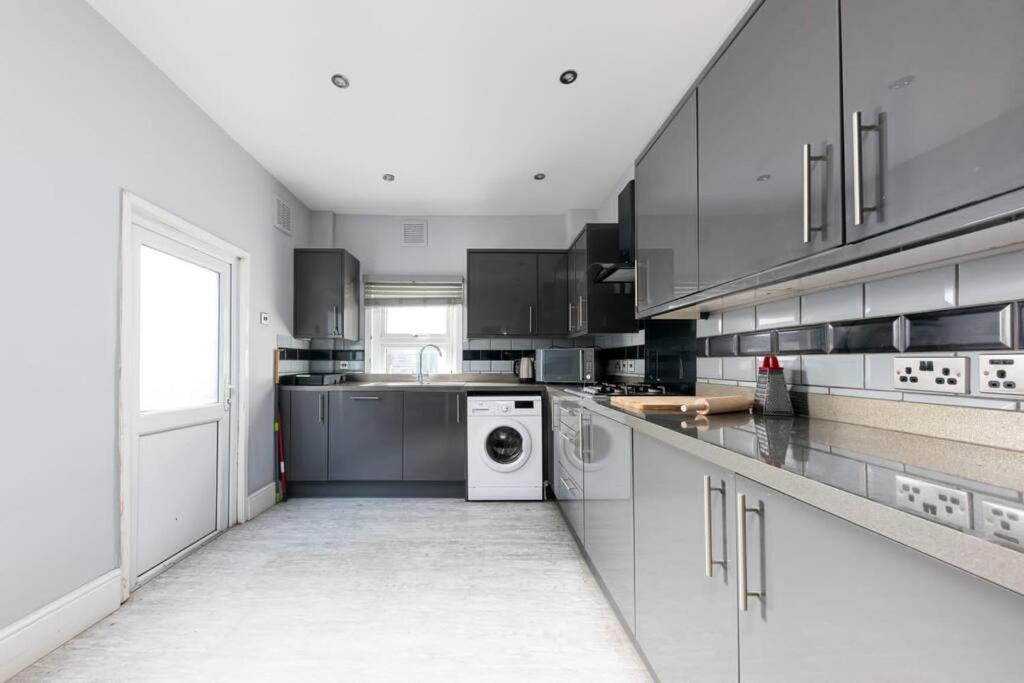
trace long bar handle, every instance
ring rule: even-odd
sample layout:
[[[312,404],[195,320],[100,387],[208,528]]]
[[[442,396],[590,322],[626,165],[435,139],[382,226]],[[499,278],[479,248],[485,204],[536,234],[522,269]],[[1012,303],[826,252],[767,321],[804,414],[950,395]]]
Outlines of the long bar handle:
[[[534,329],[534,307],[531,303],[529,306],[528,304],[529,328],[529,333],[533,335]]]
[[[455,394],[456,416],[456,423],[461,425],[461,396],[457,393]]]
[[[862,145],[861,135],[865,131],[879,131],[879,125],[863,125],[862,120],[862,112],[857,110],[852,112],[852,149],[854,209],[854,223],[856,227],[863,223],[865,213],[877,211],[878,205],[865,206],[863,199],[863,178]]]
[[[583,314],[583,305],[584,297],[580,294],[578,298],[579,300],[577,314],[578,322],[577,329],[584,329]]]
[[[713,557],[711,495],[712,492],[718,492],[725,496],[725,489],[724,482],[721,486],[715,487],[711,486],[711,475],[704,475],[703,482],[704,520],[705,554],[705,573],[708,578],[713,578],[713,569],[716,564],[725,567],[725,561],[716,561]]]
[[[802,147],[802,213],[803,243],[810,243],[810,234],[812,230],[820,230],[820,228],[812,228],[811,203],[811,196],[812,192],[811,183],[811,161],[823,161],[827,160],[827,156],[823,155],[811,155],[811,144],[804,143]]]
[[[574,330],[573,323],[574,307],[572,302],[568,302],[568,330],[570,333]]]
[[[317,416],[317,420],[320,424],[324,422],[324,401],[325,395],[322,393],[318,394]]]
[[[379,401],[381,397],[377,396],[353,396],[349,399],[357,401]]]
[[[764,592],[750,592],[748,587],[747,552],[747,532],[746,515],[751,513],[760,515],[760,508],[747,508],[745,494],[737,494],[736,502],[737,524],[737,577],[738,605],[739,611],[747,611],[750,597],[763,598]]]

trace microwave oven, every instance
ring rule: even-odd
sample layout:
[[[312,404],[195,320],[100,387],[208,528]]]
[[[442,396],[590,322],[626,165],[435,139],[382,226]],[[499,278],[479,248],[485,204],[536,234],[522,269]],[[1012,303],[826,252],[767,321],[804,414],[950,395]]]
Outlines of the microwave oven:
[[[538,349],[535,353],[535,371],[536,381],[544,383],[586,383],[595,381],[595,348],[552,348],[550,349]]]

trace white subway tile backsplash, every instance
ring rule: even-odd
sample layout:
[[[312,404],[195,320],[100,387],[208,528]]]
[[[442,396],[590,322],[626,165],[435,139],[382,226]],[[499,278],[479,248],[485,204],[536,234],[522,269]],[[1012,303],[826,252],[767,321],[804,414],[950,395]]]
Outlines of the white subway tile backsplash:
[[[575,343],[573,339],[556,338],[552,340],[552,346],[555,348],[571,348],[575,347]]]
[[[516,338],[511,340],[511,346],[513,350],[527,350],[535,348],[533,345],[534,340],[531,338]]]
[[[504,373],[511,373],[513,361],[510,360],[506,361],[490,361],[491,372]]]
[[[469,348],[473,350],[488,350],[491,348],[490,345],[491,339],[470,339],[469,342]]]
[[[865,388],[876,390],[892,390],[894,374],[893,367],[893,360],[897,354],[869,354],[865,356]]]
[[[722,333],[722,313],[716,313],[709,316],[707,320],[697,320],[696,328],[697,332],[697,337],[703,337],[714,336]]]
[[[490,350],[512,350],[512,338],[495,338],[490,340]]]
[[[724,334],[751,331],[755,330],[755,311],[754,307],[748,307],[746,308],[723,312],[722,329]]]
[[[803,384],[803,366],[801,356],[779,356],[779,362],[783,369],[783,373],[786,380],[787,384]]]
[[[800,320],[800,298],[794,298],[758,305],[756,309],[756,326],[758,330],[797,325]]]
[[[803,296],[801,303],[801,324],[807,324],[864,318],[864,285],[857,284],[814,293]]]
[[[958,305],[963,306],[986,303],[995,303],[1015,299],[1024,298],[1024,250],[961,263],[959,266]]]
[[[697,377],[718,379],[722,378],[722,359],[718,358],[696,358],[696,367]]]
[[[1017,402],[997,399],[984,399],[968,397],[950,396],[939,394],[933,394],[906,392],[903,400],[910,402],[981,408],[1000,410],[1017,410]]]
[[[464,363],[464,367],[465,371],[475,373],[486,372],[490,372],[491,368],[491,361],[481,361],[475,360],[473,361],[468,361]]]
[[[756,379],[755,368],[756,359],[753,357],[722,358],[722,378],[729,380],[753,381]]]
[[[931,270],[913,273],[883,280],[869,282],[865,284],[865,317],[872,317],[948,308],[956,305],[956,266],[946,266]]]
[[[803,356],[803,366],[804,382],[809,385],[860,388],[864,388],[864,355],[811,355]]]

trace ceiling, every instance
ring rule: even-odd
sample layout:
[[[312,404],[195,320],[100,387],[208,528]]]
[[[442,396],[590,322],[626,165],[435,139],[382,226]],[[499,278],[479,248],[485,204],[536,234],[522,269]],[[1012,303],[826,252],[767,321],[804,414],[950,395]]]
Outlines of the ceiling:
[[[349,213],[404,214],[554,214],[573,208],[596,208],[603,202],[746,9],[750,0],[637,0],[633,2],[602,0],[257,0],[87,0],[255,158],[312,209]],[[565,68],[579,71],[577,83],[562,86],[558,77]],[[330,80],[338,72],[351,80],[349,89],[337,89]],[[396,175],[395,182],[383,182],[385,172]],[[532,179],[540,171],[548,176],[543,182]]]

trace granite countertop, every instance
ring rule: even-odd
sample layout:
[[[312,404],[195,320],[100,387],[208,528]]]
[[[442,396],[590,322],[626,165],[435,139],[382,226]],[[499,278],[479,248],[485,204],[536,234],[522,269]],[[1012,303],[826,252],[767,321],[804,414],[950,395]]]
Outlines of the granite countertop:
[[[338,391],[342,392],[363,391],[450,391],[526,393],[545,393],[545,384],[493,381],[436,381],[420,384],[415,381],[397,380],[399,381],[348,381],[333,385],[279,385],[280,389],[288,391]]]
[[[807,417],[766,418],[743,412],[702,418],[680,413],[651,412],[639,414],[613,407],[607,398],[580,398],[549,386],[549,393],[603,415],[724,468],[1024,595],[1024,549],[1008,540],[993,539],[986,532],[986,517],[995,520],[995,532],[1002,521],[1021,530],[1024,520],[1014,521],[1004,509],[1002,520],[988,513],[987,502],[1024,512],[1024,452],[1007,450]],[[920,482],[938,484],[963,494],[961,527],[941,522],[924,511],[911,511],[910,495]]]

